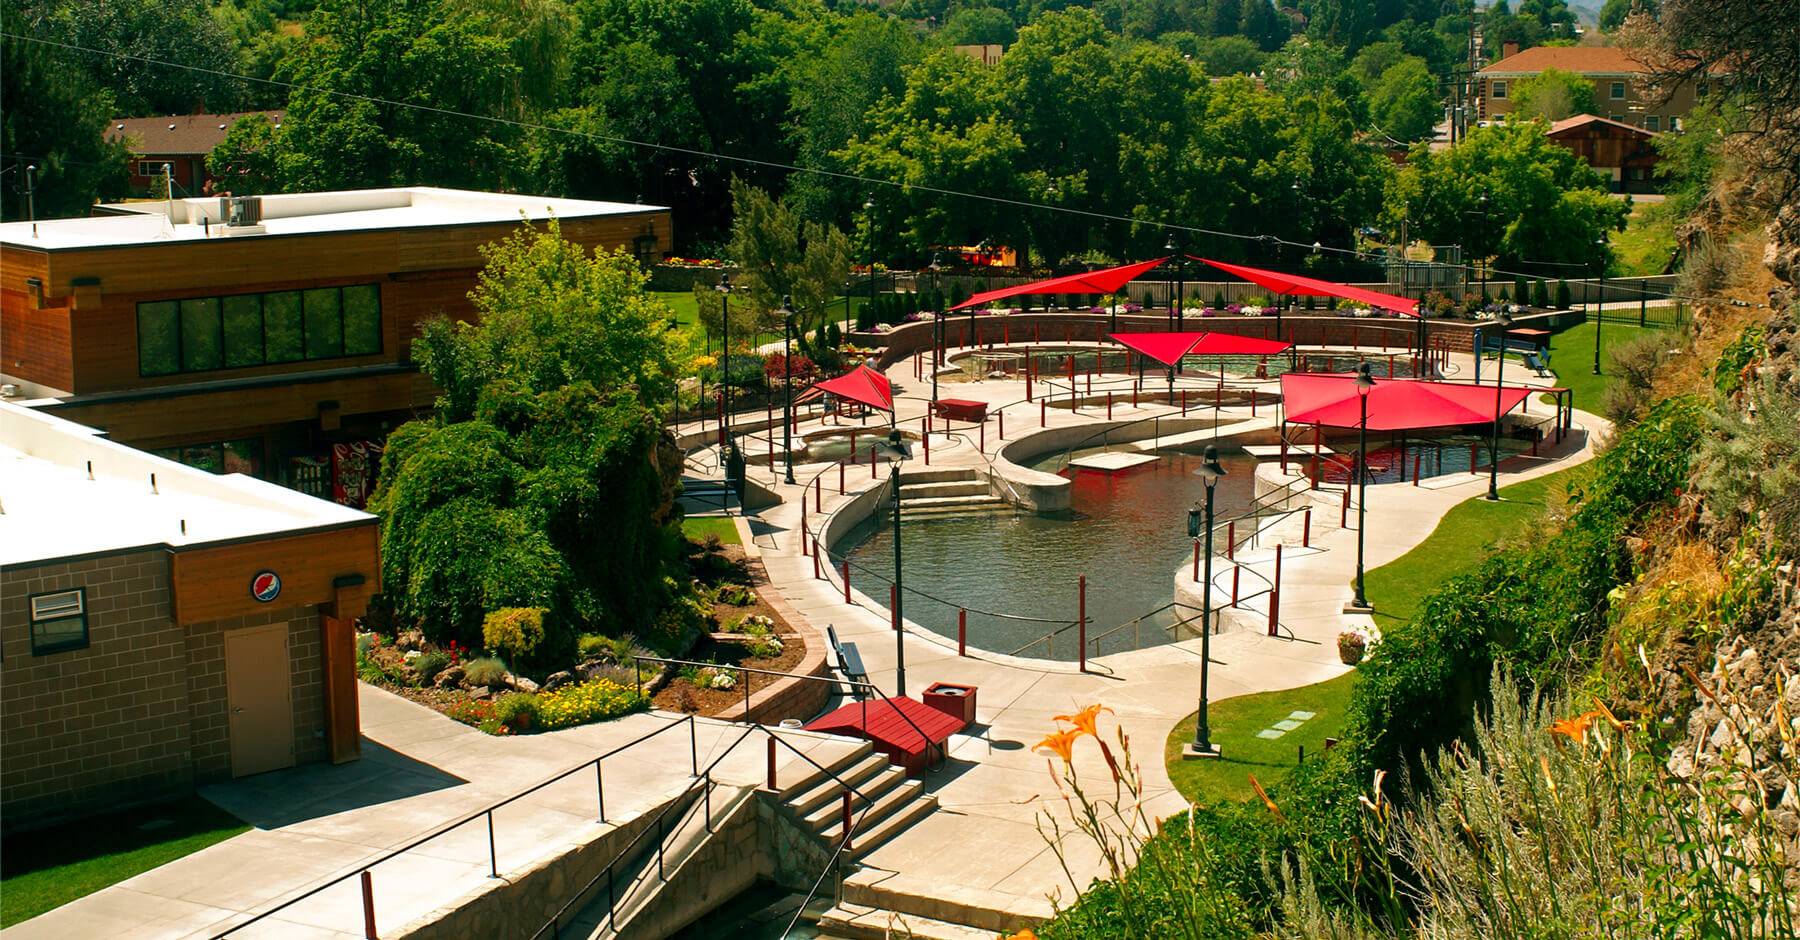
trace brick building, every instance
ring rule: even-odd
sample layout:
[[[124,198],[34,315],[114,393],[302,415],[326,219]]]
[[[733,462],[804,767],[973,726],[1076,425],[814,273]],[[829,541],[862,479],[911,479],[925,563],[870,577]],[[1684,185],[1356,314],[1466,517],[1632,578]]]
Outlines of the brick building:
[[[1681,123],[1697,102],[1711,94],[1722,77],[1666,88],[1657,85],[1649,68],[1621,48],[1609,46],[1539,46],[1520,51],[1514,42],[1505,43],[1502,57],[1476,72],[1477,117],[1484,122],[1499,119],[1512,112],[1514,92],[1518,84],[1550,68],[1579,75],[1593,82],[1595,105],[1599,116],[1653,132],[1681,129]]]
[[[111,442],[93,430],[44,413],[0,402],[0,818],[7,829],[30,828],[74,815],[166,798],[199,784],[317,761],[347,762],[360,754],[352,619],[361,615],[379,580],[376,519],[364,513],[242,476],[216,476]]]
[[[105,137],[125,143],[131,155],[128,184],[132,192],[163,196],[162,177],[166,167],[177,197],[206,195],[206,184],[214,179],[207,162],[210,154],[225,138],[232,126],[240,119],[260,115],[279,127],[285,112],[277,110],[212,114],[200,114],[113,119]]]
[[[111,438],[203,469],[245,473],[358,507],[373,489],[380,448],[390,429],[432,406],[436,392],[412,363],[411,344],[423,322],[433,317],[470,318],[483,246],[504,239],[526,221],[558,220],[564,237],[588,247],[624,248],[646,262],[658,260],[671,243],[669,212],[654,206],[424,188],[401,188],[227,199],[185,199],[103,206],[108,216],[0,224],[0,396],[106,430]]]

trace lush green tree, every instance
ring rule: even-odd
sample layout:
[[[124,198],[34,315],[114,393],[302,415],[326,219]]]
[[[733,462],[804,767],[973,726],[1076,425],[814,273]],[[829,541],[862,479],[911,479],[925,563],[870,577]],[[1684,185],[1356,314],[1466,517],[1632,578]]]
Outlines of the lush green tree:
[[[1250,74],[1261,69],[1266,57],[1254,42],[1242,36],[1222,36],[1205,41],[1199,56],[1208,75],[1216,77],[1237,74]]]
[[[1255,42],[1266,53],[1279,48],[1291,37],[1292,23],[1285,14],[1279,11],[1271,0],[1243,0],[1240,10],[1238,28],[1243,36]]]
[[[543,229],[525,228],[486,251],[487,267],[471,297],[482,318],[476,323],[429,322],[413,348],[422,368],[443,391],[435,416],[405,424],[390,437],[383,461],[382,483],[370,505],[382,516],[384,580],[397,615],[424,628],[429,638],[480,647],[484,615],[508,607],[545,608],[544,637],[527,669],[567,659],[579,632],[633,633],[652,642],[671,639],[656,619],[671,591],[661,572],[679,457],[665,442],[658,415],[673,393],[673,371],[663,325],[668,311],[645,291],[645,276],[625,253],[587,251],[562,239],[554,222]]]
[[[281,191],[284,181],[279,161],[282,150],[281,131],[266,116],[258,114],[241,118],[229,129],[225,138],[207,158],[209,169],[218,179],[217,190],[237,195],[262,194]]]
[[[1369,95],[1372,115],[1377,127],[1396,140],[1412,141],[1430,137],[1443,112],[1443,102],[1438,93],[1437,84],[1424,60],[1409,56],[1385,70],[1371,88]]]
[[[91,75],[54,49],[10,36],[0,39],[0,143],[0,194],[0,216],[8,220],[26,218],[28,206],[23,193],[27,166],[34,166],[35,209],[38,219],[83,215],[97,198],[119,198],[126,194],[126,150],[121,144],[106,142],[103,136],[113,112],[111,95],[99,87]],[[10,35],[32,35],[21,12],[10,3],[0,7],[0,21]]]
[[[1008,45],[1017,39],[1017,26],[1007,12],[994,7],[963,7],[955,11],[945,23],[942,32],[944,40],[953,44],[997,44]]]
[[[1540,119],[1551,123],[1575,115],[1597,113],[1593,81],[1579,74],[1549,67],[1533,77],[1517,81],[1512,88],[1513,108],[1511,114],[1523,119]]]
[[[848,276],[850,267],[850,244],[844,232],[826,223],[802,220],[790,206],[748,183],[734,179],[732,189],[734,209],[729,255],[742,269],[741,285],[745,288],[749,309],[764,329],[779,330],[782,322],[773,315],[784,297],[790,298],[797,317],[796,329],[804,332],[823,320],[828,305]]]
[[[1531,271],[1535,262],[1593,264],[1606,233],[1623,228],[1630,209],[1624,202],[1610,198],[1600,177],[1576,154],[1548,140],[1543,122],[1510,122],[1474,130],[1455,147],[1435,153],[1424,145],[1415,145],[1407,165],[1398,173],[1388,197],[1388,214],[1392,223],[1408,217],[1413,232],[1435,244],[1461,244],[1470,258],[1498,257],[1501,267]]]
[[[1653,16],[1659,12],[1659,0],[1606,0],[1598,15],[1598,25],[1602,31],[1610,33],[1616,31],[1622,26],[1629,15],[1634,12],[1643,12]]]
[[[1334,45],[1304,36],[1296,36],[1272,56],[1268,64],[1267,83],[1272,90],[1292,99],[1323,93],[1345,100],[1358,114],[1362,109],[1362,86],[1352,71],[1347,68],[1341,49]]]
[[[827,25],[810,57],[794,64],[791,84],[792,142],[800,166],[839,172],[844,166],[832,155],[870,130],[879,103],[906,90],[905,70],[922,54],[920,39],[907,25],[864,12]],[[864,201],[866,187],[817,177],[796,178],[797,199],[809,217],[844,219]]]
[[[1350,62],[1349,67],[1359,81],[1366,87],[1372,87],[1387,70],[1405,59],[1408,55],[1400,43],[1392,40],[1382,40],[1365,45]]]
[[[62,50],[58,55],[75,67],[85,69],[100,86],[112,92],[118,115],[139,116],[234,110],[245,95],[241,82],[230,77],[239,63],[231,34],[212,13],[208,0],[11,0],[21,5],[27,35],[37,35],[95,51]],[[158,63],[177,63],[191,68],[178,68]]]

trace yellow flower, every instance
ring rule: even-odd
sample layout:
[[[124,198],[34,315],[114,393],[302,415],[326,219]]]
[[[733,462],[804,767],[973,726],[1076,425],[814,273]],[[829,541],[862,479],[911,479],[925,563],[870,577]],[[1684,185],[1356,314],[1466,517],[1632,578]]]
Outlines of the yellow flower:
[[[1057,731],[1047,736],[1035,746],[1034,750],[1050,750],[1062,758],[1066,764],[1072,763],[1072,751],[1074,744],[1082,734],[1078,731]]]
[[[1098,714],[1103,711],[1112,713],[1112,709],[1096,704],[1092,704],[1072,715],[1062,715],[1054,716],[1055,721],[1068,723],[1074,726],[1074,733],[1098,737],[1096,727]]]

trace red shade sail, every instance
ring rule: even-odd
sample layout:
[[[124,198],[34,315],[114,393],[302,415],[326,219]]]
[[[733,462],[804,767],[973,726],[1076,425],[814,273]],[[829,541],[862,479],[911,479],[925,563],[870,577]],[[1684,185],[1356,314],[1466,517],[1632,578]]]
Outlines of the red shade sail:
[[[1240,336],[1224,333],[1209,332],[1189,351],[1189,355],[1206,356],[1241,355],[1273,355],[1287,351],[1294,345],[1290,342]]]
[[[1218,269],[1250,281],[1277,293],[1304,296],[1329,296],[1349,299],[1368,304],[1372,307],[1417,316],[1419,301],[1405,297],[1307,277],[1245,266],[1230,264],[1193,256],[1188,256]]]
[[[864,364],[845,375],[816,383],[809,392],[825,392],[881,410],[894,411],[891,382],[882,374]]]
[[[1159,332],[1113,333],[1108,337],[1130,349],[1166,365],[1174,366],[1185,355],[1215,356],[1234,355],[1274,355],[1290,349],[1293,344],[1286,342],[1210,332]]]
[[[1408,379],[1377,379],[1368,394],[1368,429],[1391,431],[1487,423],[1496,419],[1496,394],[1493,386]],[[1356,428],[1360,425],[1361,403],[1353,373],[1318,374],[1287,373],[1281,376],[1282,394],[1287,409],[1286,422],[1341,428]],[[1537,389],[1506,386],[1499,395],[1499,415],[1512,411]]]
[[[950,309],[962,309],[1009,297],[1066,293],[1075,294],[1112,294],[1141,274],[1169,260],[1165,257],[1152,260],[1106,269],[1034,282],[978,293]]]

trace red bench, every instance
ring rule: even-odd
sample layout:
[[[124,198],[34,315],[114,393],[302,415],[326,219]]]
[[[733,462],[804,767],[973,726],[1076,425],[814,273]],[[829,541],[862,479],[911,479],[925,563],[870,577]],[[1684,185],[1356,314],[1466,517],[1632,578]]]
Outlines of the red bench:
[[[934,413],[939,417],[976,423],[984,423],[987,407],[987,402],[957,399],[940,399],[934,403]]]

